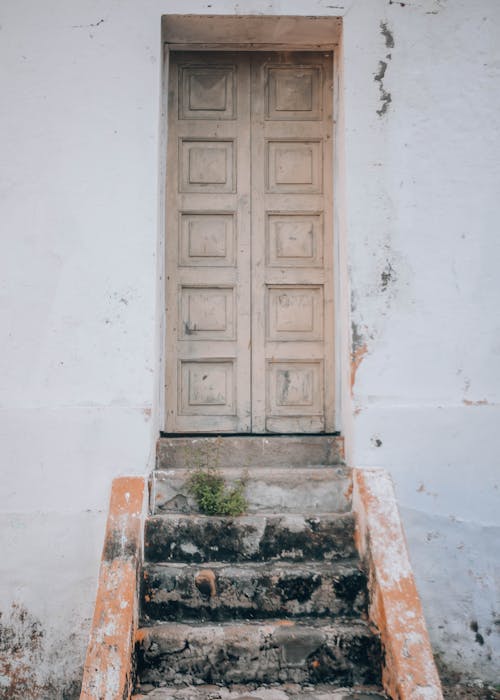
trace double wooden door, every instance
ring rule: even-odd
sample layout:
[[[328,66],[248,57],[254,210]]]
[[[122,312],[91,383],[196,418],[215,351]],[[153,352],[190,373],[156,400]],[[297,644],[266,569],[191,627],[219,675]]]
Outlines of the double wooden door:
[[[166,290],[166,430],[170,432],[301,433],[333,431],[334,350],[333,346],[332,211],[332,56],[328,53],[277,53],[174,52],[170,60],[167,173]]]

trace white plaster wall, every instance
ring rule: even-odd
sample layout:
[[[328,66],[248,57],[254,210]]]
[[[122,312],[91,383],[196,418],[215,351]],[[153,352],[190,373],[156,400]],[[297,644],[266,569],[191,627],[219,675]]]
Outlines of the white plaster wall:
[[[357,372],[353,398],[354,418],[351,458],[356,465],[388,467],[395,479],[432,640],[448,664],[494,682],[500,671],[500,580],[498,562],[500,531],[500,440],[497,432],[500,418],[500,317],[498,313],[500,242],[498,234],[498,198],[500,171],[497,146],[500,134],[500,6],[497,2],[425,1],[404,3],[355,3],[346,18],[344,40],[348,221],[353,325],[362,360]],[[375,114],[382,106],[382,89],[392,96],[385,115]],[[382,83],[372,78],[380,73],[380,60],[387,64]]]
[[[159,418],[161,296],[158,283],[161,41],[160,18],[167,12],[343,15],[344,144],[345,164],[341,249],[346,251],[352,307],[340,325],[353,321],[359,363],[351,404],[344,390],[343,429],[350,438],[349,453],[354,465],[388,467],[395,477],[432,638],[447,662],[493,681],[499,672],[498,584],[493,571],[493,544],[500,534],[498,501],[500,355],[498,199],[500,168],[495,146],[500,135],[500,5],[494,0],[412,0],[402,3],[385,0],[248,0],[244,4],[226,0],[78,0],[3,0],[0,6],[0,327],[2,332],[0,386],[1,475],[0,506],[4,544],[0,566],[2,625],[22,627],[12,602],[22,606],[45,633],[40,646],[40,685],[49,677],[70,697],[72,681],[78,681],[95,587],[110,481],[115,474],[145,473],[151,465]],[[484,642],[481,646],[470,626],[476,621]],[[63,661],[56,661],[59,640],[66,650]],[[388,64],[381,80],[380,60]]]

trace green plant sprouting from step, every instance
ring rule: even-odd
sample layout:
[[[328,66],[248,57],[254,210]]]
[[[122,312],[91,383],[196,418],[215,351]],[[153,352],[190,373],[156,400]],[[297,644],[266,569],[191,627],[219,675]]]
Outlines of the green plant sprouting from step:
[[[219,459],[220,439],[216,439],[212,445],[208,445],[204,451],[193,449],[189,459],[190,463],[193,467],[187,482],[188,491],[196,500],[200,512],[207,515],[238,516],[244,513],[247,509],[248,505],[245,495],[245,490],[247,482],[247,474],[245,474],[231,486],[227,485],[224,477],[219,469]]]

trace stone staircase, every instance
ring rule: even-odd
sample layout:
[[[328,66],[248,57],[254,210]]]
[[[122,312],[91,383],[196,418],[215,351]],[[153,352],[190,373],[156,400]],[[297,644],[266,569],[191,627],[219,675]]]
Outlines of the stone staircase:
[[[381,688],[381,647],[379,637],[367,620],[367,583],[354,544],[354,520],[350,503],[351,472],[342,465],[342,438],[321,436],[209,438],[164,438],[159,441],[157,467],[150,480],[150,514],[146,520],[142,579],[140,628],[137,637],[137,696],[152,700],[197,699],[326,700],[385,698]],[[201,462],[218,467],[230,484],[247,472],[247,514],[234,518],[200,515],[185,486],[190,467]]]

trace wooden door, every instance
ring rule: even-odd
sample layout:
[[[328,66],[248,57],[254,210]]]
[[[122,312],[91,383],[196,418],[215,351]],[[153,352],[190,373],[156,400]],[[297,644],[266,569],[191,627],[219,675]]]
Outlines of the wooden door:
[[[207,53],[172,53],[170,73],[167,173],[167,345],[166,372],[167,432],[328,432],[333,430],[333,309],[331,186],[332,156],[332,55],[323,53]]]

